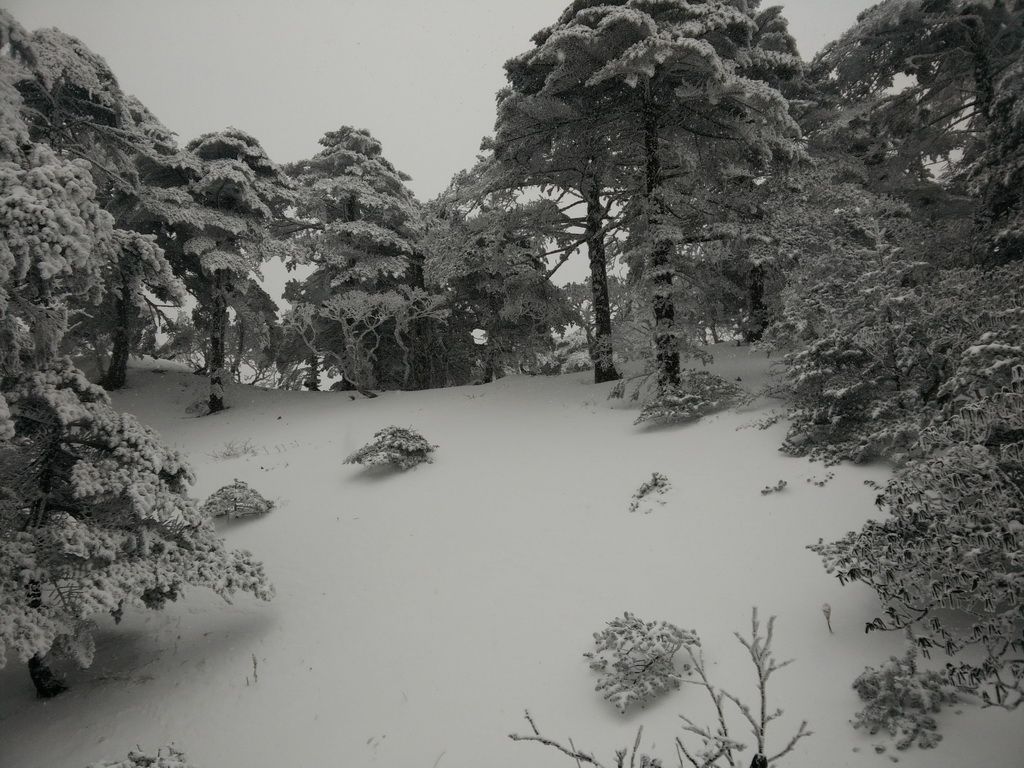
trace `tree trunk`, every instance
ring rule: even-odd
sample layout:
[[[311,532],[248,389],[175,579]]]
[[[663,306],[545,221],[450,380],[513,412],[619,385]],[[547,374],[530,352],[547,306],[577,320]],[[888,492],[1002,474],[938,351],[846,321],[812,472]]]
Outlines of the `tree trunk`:
[[[431,369],[430,350],[431,320],[421,316],[410,323],[408,336],[410,372],[403,388],[414,390],[422,390],[431,387]],[[410,286],[417,289],[425,289],[424,256],[418,249],[411,258],[407,274]]]
[[[237,337],[236,356],[232,361],[231,370],[233,381],[241,382],[240,367],[244,352],[246,331],[244,323],[240,316],[236,314],[236,322],[235,324]]]
[[[312,353],[308,359],[308,368],[307,375],[303,383],[309,391],[320,391],[320,362],[317,353]]]
[[[131,293],[128,285],[123,282],[120,294],[115,300],[115,308],[117,324],[114,329],[113,336],[113,346],[109,363],[106,373],[101,383],[102,387],[109,392],[125,387],[127,366],[134,329],[134,322],[135,316]]]
[[[39,698],[52,698],[67,690],[67,686],[55,676],[49,667],[38,654],[28,660],[28,671]]]
[[[589,258],[594,321],[593,342],[590,346],[591,358],[594,364],[594,382],[599,383],[616,380],[621,377],[613,364],[611,336],[612,332],[607,274],[607,263],[604,236],[602,229],[604,212],[601,201],[601,189],[599,179],[595,176],[586,194],[587,211],[585,232]]]
[[[755,265],[751,269],[748,275],[747,293],[748,305],[748,319],[743,333],[745,341],[749,343],[757,342],[761,340],[768,325],[768,317],[767,308],[764,303],[764,282],[765,276],[763,266]]]
[[[225,362],[225,340],[228,322],[228,313],[226,279],[223,270],[218,270],[215,275],[211,311],[210,356],[208,364],[210,380],[209,413],[213,414],[224,410]]]
[[[55,676],[43,659],[41,655],[35,654],[28,660],[28,671],[39,698],[52,698],[67,690],[67,686]],[[42,592],[40,583],[32,580],[27,586],[28,606],[34,610],[42,609]],[[49,478],[45,477],[41,485],[45,494],[49,492]]]
[[[653,243],[649,264],[649,278],[653,285],[652,300],[655,325],[654,340],[659,387],[678,386],[680,379],[680,362],[675,327],[675,316],[672,292],[673,276],[670,261],[672,242],[661,240]],[[650,224],[659,224],[663,216],[660,188],[662,183],[662,173],[659,150],[659,129],[657,108],[653,101],[648,83],[643,102],[644,151],[645,159],[645,200]]]

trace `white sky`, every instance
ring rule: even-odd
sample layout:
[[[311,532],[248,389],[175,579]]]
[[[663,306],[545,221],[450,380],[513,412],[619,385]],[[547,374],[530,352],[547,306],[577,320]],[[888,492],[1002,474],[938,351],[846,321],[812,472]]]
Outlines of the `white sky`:
[[[78,38],[108,61],[125,91],[135,94],[184,142],[202,133],[232,125],[254,134],[277,163],[298,160],[315,153],[320,135],[345,124],[368,129],[383,142],[386,157],[414,178],[410,186],[423,201],[440,193],[454,173],[473,164],[481,137],[493,130],[495,92],[504,84],[502,63],[529,46],[531,34],[554,21],[569,0],[160,0],[9,0],[4,4],[27,29],[55,26]],[[765,0],[765,5],[783,4],[805,59],[850,26],[858,12],[872,4],[871,0]]]

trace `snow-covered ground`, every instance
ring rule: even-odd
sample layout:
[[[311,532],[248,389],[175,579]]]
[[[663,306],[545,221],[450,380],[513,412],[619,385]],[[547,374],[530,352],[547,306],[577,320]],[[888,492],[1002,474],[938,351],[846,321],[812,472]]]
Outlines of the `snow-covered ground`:
[[[574,762],[538,744],[510,742],[508,733],[530,731],[521,714],[527,707],[544,734],[589,751],[610,766],[614,748],[631,745],[638,725],[644,724],[644,748],[672,765],[680,713],[711,724],[705,692],[689,685],[623,717],[593,690],[594,676],[582,655],[606,621],[628,610],[648,620],[663,619],[700,633],[713,681],[749,698],[753,692],[751,667],[732,630],[748,631],[751,606],[777,616],[776,655],[797,660],[777,675],[769,695],[787,713],[769,734],[769,749],[781,747],[801,718],[815,731],[781,765],[829,768],[888,764],[896,756],[901,766],[1015,766],[1021,763],[1023,716],[962,705],[939,716],[945,739],[937,750],[875,753],[887,739],[854,731],[847,722],[859,704],[850,682],[859,672],[901,650],[901,637],[863,631],[878,605],[867,588],[838,586],[804,545],[857,527],[876,511],[868,481],[884,482],[886,469],[841,466],[822,488],[829,469],[777,453],[784,426],[743,429],[770,408],[718,414],[690,426],[635,428],[629,403],[606,401],[609,385],[589,385],[587,375],[506,378],[495,384],[352,400],[348,393],[294,393],[236,388],[228,412],[197,420],[184,408],[203,394],[204,381],[187,373],[150,365],[132,372],[131,388],[117,395],[115,405],[136,414],[193,458],[200,498],[238,477],[280,503],[266,518],[225,524],[223,532],[231,546],[252,549],[264,562],[278,593],[269,605],[242,596],[232,606],[199,591],[160,613],[134,612],[118,626],[103,626],[94,667],[69,674],[72,691],[50,702],[37,701],[23,665],[12,663],[0,673],[0,767],[5,768],[80,768],[94,761],[173,742],[204,768],[358,767],[436,768],[572,766]],[[439,446],[434,462],[403,474],[377,475],[340,462],[388,423],[414,427]],[[744,348],[717,346],[715,370],[754,389],[766,370],[764,356]],[[656,502],[629,513],[631,494],[656,471],[666,475],[673,487]],[[228,442],[247,442],[255,453],[231,459],[214,458]],[[780,493],[759,493],[782,478],[789,484]],[[830,635],[820,607],[832,604]]]

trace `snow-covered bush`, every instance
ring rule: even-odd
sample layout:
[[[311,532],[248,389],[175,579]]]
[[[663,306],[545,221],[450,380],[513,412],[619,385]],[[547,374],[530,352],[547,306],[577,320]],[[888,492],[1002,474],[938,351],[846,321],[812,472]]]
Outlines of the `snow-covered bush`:
[[[880,242],[867,263],[837,261],[829,274],[793,288],[787,318],[772,329],[770,336],[798,346],[784,357],[785,377],[791,391],[790,427],[782,448],[785,452],[835,463],[845,459],[860,462],[883,458],[900,463],[923,455],[918,437],[933,421],[948,414],[971,388],[999,388],[1013,364],[1024,362],[1024,314],[1019,286],[1024,285],[1024,262],[992,270],[976,268],[938,269],[909,259],[890,246],[882,245],[883,235],[875,233]]]
[[[421,435],[413,429],[394,426],[389,426],[375,433],[374,440],[345,458],[345,464],[380,465],[392,466],[402,470],[408,469],[422,463],[428,463],[432,461],[431,455],[437,446],[431,444]]]
[[[859,581],[873,587],[882,601],[885,615],[868,625],[870,629],[909,630],[924,654],[937,647],[951,656],[971,647],[981,652],[981,660],[946,666],[951,683],[979,693],[987,703],[1013,708],[1024,701],[1024,665],[1014,660],[1024,646],[1020,617],[1024,606],[1024,581],[1021,576],[1024,559],[1024,364],[1008,368],[998,363],[985,364],[987,381],[996,373],[1010,382],[1000,390],[971,399],[956,414],[922,433],[921,449],[928,457],[911,461],[894,476],[877,500],[892,514],[881,521],[871,521],[837,541],[810,546],[823,559],[826,569],[842,582]],[[988,357],[972,350],[967,356],[974,359]],[[992,391],[974,384],[975,394]]]
[[[266,499],[245,482],[235,479],[233,483],[223,487],[211,494],[202,506],[202,511],[212,518],[225,517],[232,519],[266,514],[274,508],[274,502]]]
[[[623,616],[609,621],[605,629],[594,634],[596,649],[583,655],[590,660],[590,667],[601,674],[595,689],[623,713],[633,703],[641,704],[671,689],[679,688],[683,677],[673,666],[673,657],[684,644],[700,643],[696,634],[664,621],[646,622],[626,611]]]
[[[922,748],[934,747],[942,738],[933,714],[939,713],[944,705],[958,701],[956,695],[948,689],[948,682],[938,672],[917,670],[917,650],[912,644],[903,657],[893,656],[879,668],[867,667],[852,685],[866,706],[856,714],[852,722],[855,728],[863,728],[873,735],[882,730],[897,738],[896,747],[902,751],[915,743]]]
[[[186,754],[172,747],[166,747],[157,751],[156,755],[148,755],[141,752],[131,751],[124,760],[105,761],[92,764],[87,768],[197,768],[194,763],[189,762]]]
[[[653,420],[664,421],[692,421],[714,412],[727,408],[739,401],[744,393],[742,388],[706,370],[693,369],[683,371],[680,378],[680,384],[676,387],[661,387],[644,403],[635,424]]]

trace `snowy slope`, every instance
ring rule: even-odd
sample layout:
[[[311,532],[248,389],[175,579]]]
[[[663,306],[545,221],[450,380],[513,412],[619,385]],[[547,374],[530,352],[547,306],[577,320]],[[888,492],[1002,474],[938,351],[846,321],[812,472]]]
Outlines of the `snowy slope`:
[[[588,385],[588,375],[505,379],[491,385],[351,400],[347,393],[301,393],[235,389],[228,412],[200,420],[185,415],[185,407],[202,394],[203,380],[175,369],[133,371],[132,388],[116,396],[116,405],[138,415],[193,458],[200,498],[238,477],[281,505],[266,518],[224,525],[230,545],[251,549],[263,559],[279,595],[268,605],[243,597],[231,606],[198,591],[162,613],[134,613],[119,626],[104,626],[94,667],[70,675],[72,691],[50,702],[38,702],[20,664],[0,671],[0,767],[5,768],[80,768],[96,760],[173,742],[204,768],[281,768],[289,766],[492,768],[571,766],[573,762],[539,745],[511,743],[506,734],[526,731],[525,707],[547,735],[595,752],[607,765],[643,723],[645,747],[672,765],[679,712],[710,723],[702,690],[687,686],[623,718],[593,690],[594,678],[582,656],[605,621],[626,610],[699,631],[714,681],[748,697],[752,691],[749,663],[731,632],[748,630],[750,606],[777,616],[776,651],[797,661],[775,677],[774,702],[786,710],[768,745],[779,748],[803,717],[816,733],[780,764],[818,768],[884,765],[897,755],[901,766],[1020,765],[1023,717],[966,705],[939,718],[946,738],[936,751],[876,754],[872,746],[886,741],[853,731],[847,722],[858,705],[849,683],[865,667],[900,651],[900,637],[862,632],[878,607],[868,589],[838,586],[804,545],[855,528],[875,512],[869,480],[884,481],[886,469],[841,467],[823,488],[807,482],[829,470],[776,452],[784,427],[738,429],[765,412],[722,413],[692,426],[636,429],[628,404],[607,402],[608,385]],[[340,462],[379,428],[391,423],[414,427],[439,446],[434,463],[403,474],[378,476]],[[765,372],[763,355],[719,345],[715,369],[753,388]],[[648,514],[627,512],[632,493],[657,470],[674,486]],[[249,441],[258,454],[225,460],[211,457],[229,442]],[[820,609],[830,602],[835,634],[829,634]],[[759,489],[787,479],[784,492],[762,496]]]

